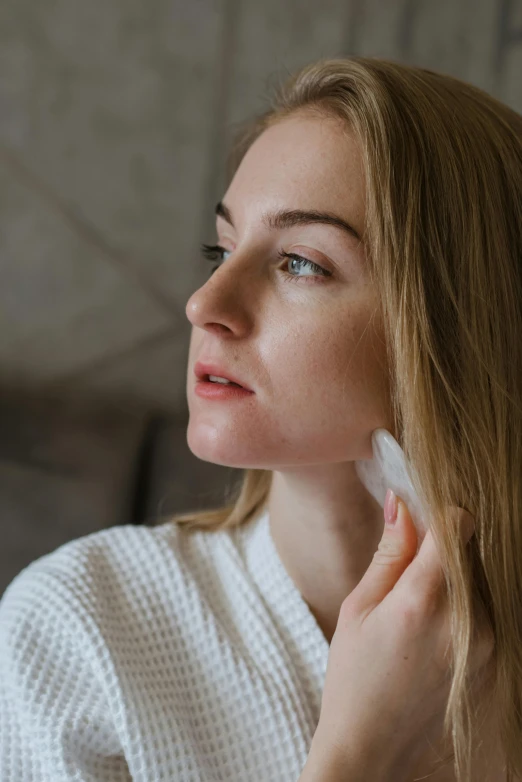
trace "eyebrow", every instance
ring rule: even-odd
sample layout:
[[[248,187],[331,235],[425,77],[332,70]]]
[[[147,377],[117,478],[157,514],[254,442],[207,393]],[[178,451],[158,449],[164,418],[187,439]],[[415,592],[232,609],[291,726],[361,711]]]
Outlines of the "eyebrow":
[[[269,228],[275,230],[288,228],[296,225],[300,225],[316,223],[328,224],[339,228],[360,242],[361,238],[359,234],[353,226],[338,216],[331,213],[313,210],[311,211],[292,209],[273,212],[264,213],[263,218],[264,224]],[[215,207],[215,214],[226,220],[231,226],[235,228],[230,209],[220,200]]]

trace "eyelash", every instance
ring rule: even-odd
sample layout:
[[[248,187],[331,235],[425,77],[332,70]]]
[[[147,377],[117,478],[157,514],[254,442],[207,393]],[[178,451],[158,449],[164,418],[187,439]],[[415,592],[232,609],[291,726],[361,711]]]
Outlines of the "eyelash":
[[[323,277],[329,277],[333,274],[319,265],[299,255],[291,253],[286,253],[282,251],[278,251],[278,257],[284,260],[291,259],[307,264],[319,273]],[[204,243],[200,245],[202,253],[208,260],[213,261],[218,260],[217,256],[228,251],[219,245],[208,245]],[[301,277],[285,272],[287,276],[288,281],[295,282],[302,280],[318,281],[315,277],[307,276]],[[212,273],[220,266],[218,265],[212,269]],[[223,260],[221,257],[219,260]]]

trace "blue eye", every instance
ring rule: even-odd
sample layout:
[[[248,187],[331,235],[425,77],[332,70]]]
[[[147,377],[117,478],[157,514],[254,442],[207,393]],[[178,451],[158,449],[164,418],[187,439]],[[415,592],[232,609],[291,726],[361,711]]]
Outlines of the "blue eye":
[[[284,260],[288,259],[294,262],[298,267],[302,265],[306,266],[319,275],[323,277],[330,277],[332,273],[315,263],[301,256],[296,254],[279,251],[277,256]],[[213,245],[201,244],[201,250],[204,256],[210,261],[223,260],[223,254],[229,251],[219,245]],[[314,281],[316,277],[310,275],[298,276],[290,273],[284,270],[288,280],[297,281],[304,279]],[[212,269],[211,274],[221,265],[219,264]],[[297,267],[294,265],[294,269]]]

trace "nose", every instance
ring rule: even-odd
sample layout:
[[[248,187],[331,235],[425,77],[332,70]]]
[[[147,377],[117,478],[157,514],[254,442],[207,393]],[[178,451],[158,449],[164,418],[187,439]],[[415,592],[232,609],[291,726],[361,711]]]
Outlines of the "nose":
[[[253,312],[258,312],[261,295],[262,275],[263,265],[260,258],[255,258],[256,253],[264,252],[266,248],[247,246],[243,243],[242,249],[236,248],[208,277],[204,283],[190,297],[185,308],[185,314],[192,325],[204,328],[211,324],[219,324],[221,328],[235,330],[242,329],[252,318]]]
[[[185,309],[186,315],[191,324],[206,329],[232,331],[236,332],[244,330],[250,319],[251,306],[259,297],[259,291],[254,290],[255,284],[254,275],[248,272],[248,267],[245,263],[245,255],[241,260],[235,252],[233,261],[229,259],[225,260],[189,298]]]

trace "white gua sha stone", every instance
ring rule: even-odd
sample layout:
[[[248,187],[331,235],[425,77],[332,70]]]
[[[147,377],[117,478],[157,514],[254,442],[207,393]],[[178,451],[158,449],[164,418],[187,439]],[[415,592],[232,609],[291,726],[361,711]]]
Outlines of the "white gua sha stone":
[[[422,501],[416,493],[410,476],[414,475],[414,471],[407,461],[404,452],[398,443],[388,430],[381,428],[372,432],[372,442],[373,458],[366,460],[355,460],[355,467],[358,477],[369,492],[383,508],[387,489],[391,488],[406,504],[416,528],[418,537],[417,554],[428,528],[428,515],[424,508]]]

